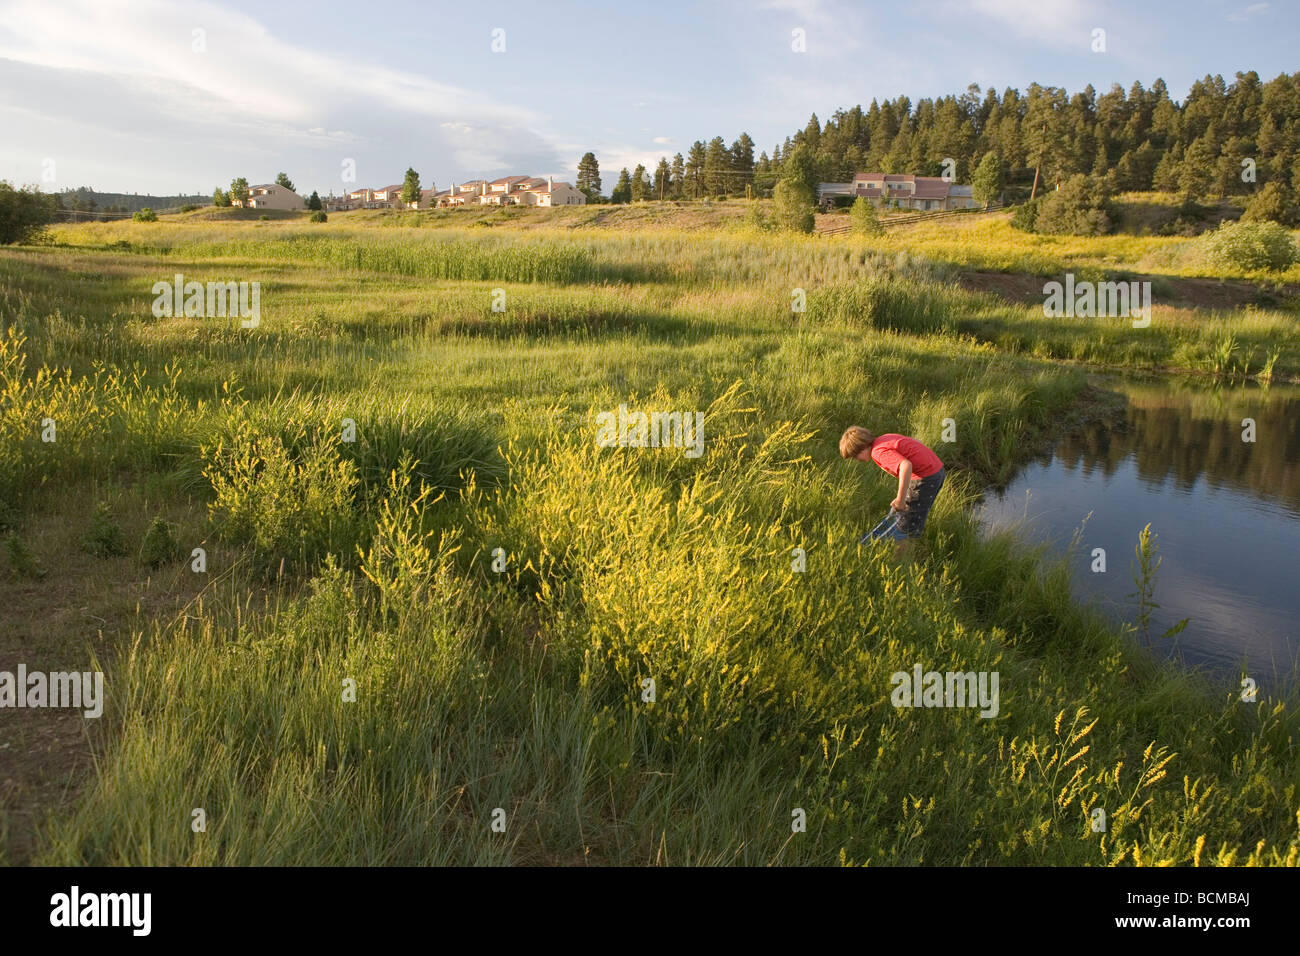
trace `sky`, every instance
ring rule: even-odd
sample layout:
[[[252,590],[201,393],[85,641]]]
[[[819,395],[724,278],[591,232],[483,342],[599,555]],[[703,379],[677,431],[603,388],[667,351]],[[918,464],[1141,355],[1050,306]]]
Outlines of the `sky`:
[[[85,185],[107,193],[206,194],[240,176],[261,184],[286,171],[302,194],[399,184],[408,166],[420,172],[424,187],[523,173],[573,182],[581,154],[595,152],[607,194],[622,167],[656,162],[719,134],[730,144],[743,130],[766,152],[816,115],[901,95],[916,99],[962,93],[969,86],[1024,89],[1031,81],[1078,90],[1162,79],[1180,101],[1196,78],[1254,70],[1265,80],[1300,69],[1300,0],[911,0],[889,3],[837,0],[724,0],[651,4],[482,0],[472,3],[209,0],[0,0],[0,178],[53,191]]]

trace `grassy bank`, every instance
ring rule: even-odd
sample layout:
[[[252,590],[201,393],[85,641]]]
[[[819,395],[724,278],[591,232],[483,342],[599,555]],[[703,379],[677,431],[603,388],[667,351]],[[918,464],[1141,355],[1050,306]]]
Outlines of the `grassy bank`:
[[[899,249],[725,234],[468,231],[334,224],[313,231],[294,223],[110,225],[59,228],[54,248],[0,252],[0,434],[6,522],[39,563],[66,576],[52,601],[80,601],[91,579],[111,574],[167,594],[140,608],[91,606],[111,624],[89,647],[79,626],[54,633],[107,664],[109,707],[96,770],[21,850],[8,823],[9,859],[53,863],[1010,863],[1295,863],[1300,852],[1294,703],[1255,703],[1154,662],[1117,629],[1071,603],[1065,571],[1003,538],[983,539],[968,507],[981,484],[1005,478],[1033,440],[1062,427],[1085,389],[1083,375],[1034,357],[1035,344],[1071,334],[1041,323],[1024,347],[997,339],[1034,320],[1003,301],[956,288],[953,268]],[[914,562],[856,542],[893,497],[883,478],[836,455],[839,431],[853,422],[930,441],[955,472]],[[173,276],[262,282],[262,323],[254,330],[227,319],[153,317],[150,287]],[[618,408],[703,411],[705,451],[597,447],[596,414]],[[1000,712],[892,707],[892,674],[923,669],[999,672]],[[92,528],[99,499],[122,527],[129,555],[66,555]],[[1250,316],[1222,316],[1235,335],[1291,336],[1274,369],[1300,370],[1287,315],[1267,329]],[[1153,362],[1222,330],[1163,326]],[[151,565],[138,552],[154,516],[169,526],[173,549]],[[11,568],[0,600],[51,586]],[[1100,350],[1136,362],[1123,343],[1131,328]],[[192,547],[208,550],[204,575],[190,571]],[[58,441],[41,442],[42,419],[57,421]],[[1091,829],[1094,809],[1106,811],[1106,832]]]

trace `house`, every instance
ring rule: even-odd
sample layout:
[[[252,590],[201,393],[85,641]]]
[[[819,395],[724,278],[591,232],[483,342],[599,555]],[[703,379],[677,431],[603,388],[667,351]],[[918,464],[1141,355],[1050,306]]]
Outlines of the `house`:
[[[401,193],[403,188],[402,184],[387,186],[371,191],[371,197],[364,206],[369,209],[382,208],[402,208]]]
[[[828,204],[837,196],[866,197],[873,205],[920,211],[934,211],[973,208],[977,205],[973,197],[971,186],[952,183],[940,177],[917,176],[909,174],[857,173],[851,183],[823,183],[819,185],[818,200],[820,204]]]
[[[555,182],[552,177],[543,178],[517,175],[503,177],[493,181],[477,180],[459,184],[453,183],[449,189],[435,192],[429,191],[427,198],[422,194],[420,208],[444,208],[471,205],[503,206],[512,205],[550,206],[561,205],[583,205],[587,202],[585,194],[565,182]]]
[[[430,203],[431,207],[451,207],[462,206],[468,203],[477,203],[484,190],[486,183],[480,180],[459,184],[452,183],[451,187],[447,190],[439,191],[432,195]]]
[[[407,208],[407,204],[402,202],[401,195],[404,188],[403,184],[394,184],[377,189],[365,188],[359,188],[348,193],[347,200],[354,204],[346,208],[380,209],[385,208]],[[423,196],[432,192],[431,190],[422,190],[421,208],[428,208],[423,203]]]
[[[555,183],[549,175],[545,182],[523,190],[521,201],[526,204],[547,207],[562,205],[586,205],[586,195],[566,182]]]
[[[246,208],[286,210],[300,210],[305,208],[305,200],[295,192],[275,183],[250,186],[248,190],[248,198],[246,202],[234,201],[234,205]]]
[[[529,179],[529,177],[523,176],[508,176],[495,180],[489,184],[491,193],[497,193],[508,195],[513,191],[517,191],[518,185]]]

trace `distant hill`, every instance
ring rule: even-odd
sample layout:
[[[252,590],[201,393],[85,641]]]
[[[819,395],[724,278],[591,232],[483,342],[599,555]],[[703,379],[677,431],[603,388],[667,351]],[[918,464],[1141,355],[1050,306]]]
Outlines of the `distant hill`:
[[[86,212],[111,213],[131,213],[147,207],[157,211],[188,205],[211,204],[212,198],[210,194],[157,196],[146,194],[131,194],[100,192],[84,186],[73,189],[67,189],[57,194],[61,205],[64,209]]]

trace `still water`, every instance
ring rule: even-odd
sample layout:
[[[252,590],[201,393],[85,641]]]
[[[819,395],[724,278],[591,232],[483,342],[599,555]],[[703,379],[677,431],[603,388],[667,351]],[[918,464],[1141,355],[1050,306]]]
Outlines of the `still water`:
[[[1063,437],[1051,454],[1025,467],[1002,492],[988,492],[982,512],[987,527],[998,529],[1015,526],[1030,539],[1069,552],[1076,593],[1124,622],[1137,619],[1132,569],[1139,532],[1150,523],[1164,561],[1155,578],[1155,610],[1151,632],[1156,651],[1223,679],[1239,677],[1242,666],[1264,692],[1290,681],[1300,659],[1300,388],[1294,386],[1209,388],[1183,382],[1107,378],[1100,383],[1128,398],[1125,425],[1096,425]],[[1182,617],[1191,619],[1183,633],[1165,640],[1158,636]],[[1093,572],[1095,548],[1105,549],[1106,572]],[[1254,442],[1250,438],[1242,419],[1254,420]],[[1077,548],[1067,547],[1080,528]]]

